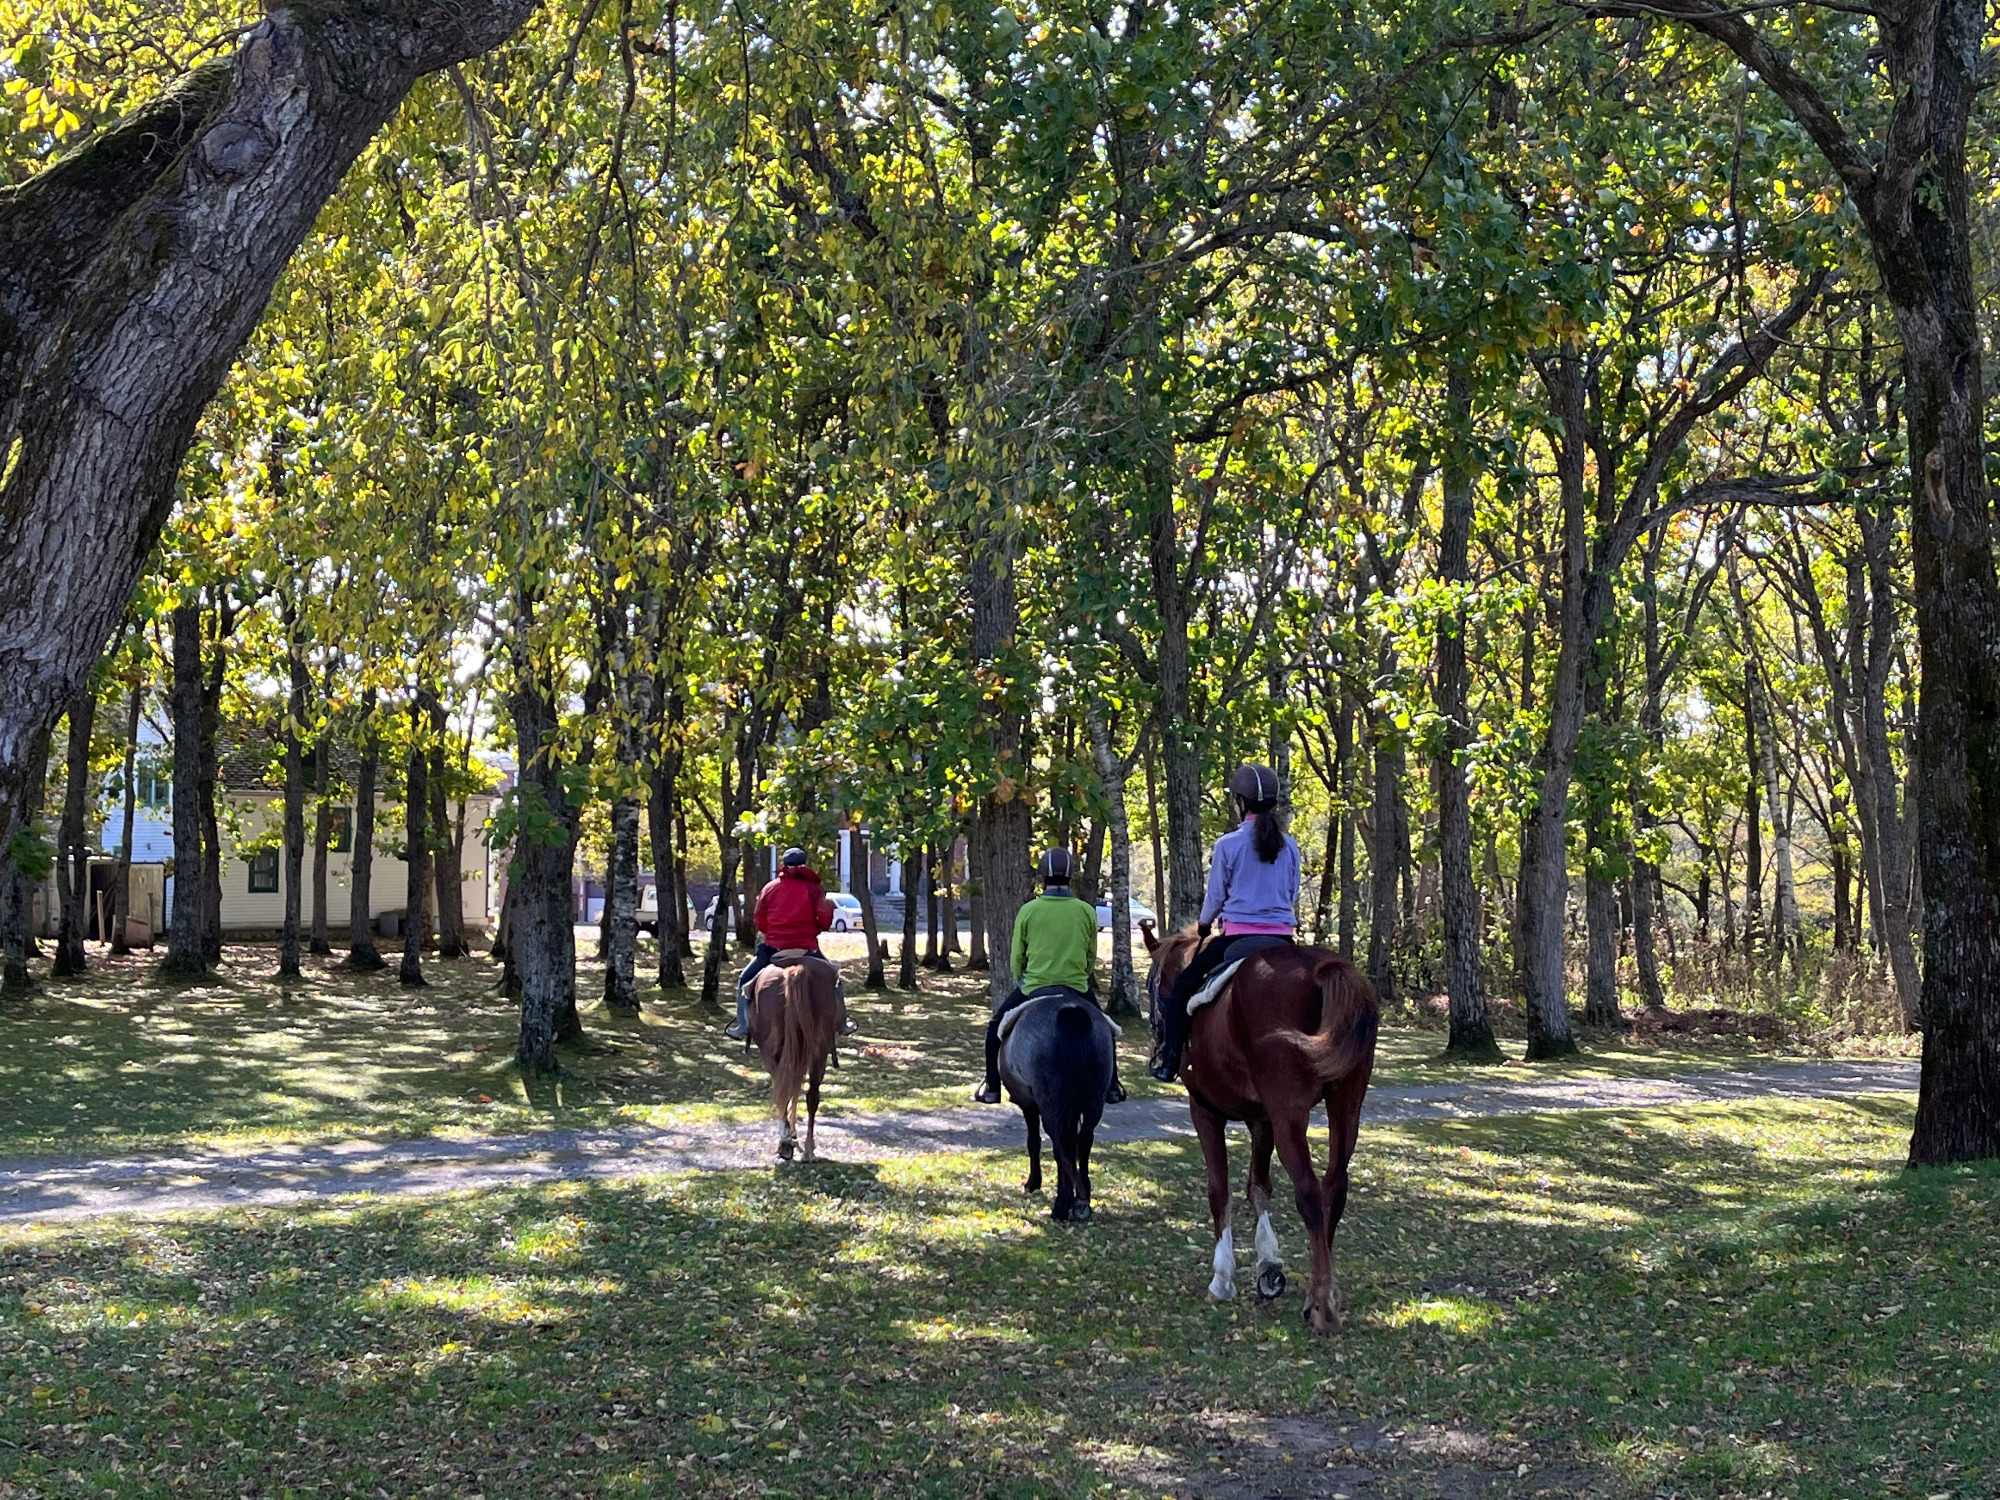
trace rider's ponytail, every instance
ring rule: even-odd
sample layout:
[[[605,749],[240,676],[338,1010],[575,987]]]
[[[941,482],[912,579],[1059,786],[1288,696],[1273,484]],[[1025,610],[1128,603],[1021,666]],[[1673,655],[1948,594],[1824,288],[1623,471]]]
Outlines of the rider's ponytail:
[[[1253,849],[1262,863],[1274,863],[1285,847],[1285,834],[1274,803],[1270,802],[1253,803],[1239,797],[1238,804],[1241,815],[1254,815],[1252,838]]]

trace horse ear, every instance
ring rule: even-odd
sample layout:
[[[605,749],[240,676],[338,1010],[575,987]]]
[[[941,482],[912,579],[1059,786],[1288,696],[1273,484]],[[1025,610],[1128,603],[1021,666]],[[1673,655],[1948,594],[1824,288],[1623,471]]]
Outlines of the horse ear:
[[[1140,925],[1143,939],[1149,955],[1158,951],[1160,944],[1152,922],[1148,920],[1142,919]]]

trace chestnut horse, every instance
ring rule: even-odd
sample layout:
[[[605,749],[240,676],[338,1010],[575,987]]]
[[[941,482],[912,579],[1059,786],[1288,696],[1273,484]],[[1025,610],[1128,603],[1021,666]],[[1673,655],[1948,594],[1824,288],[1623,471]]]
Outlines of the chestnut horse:
[[[838,972],[828,960],[812,954],[785,963],[782,958],[759,974],[752,989],[749,1012],[750,1035],[756,1040],[772,1077],[772,1103],[781,1125],[778,1156],[791,1161],[797,1145],[797,1117],[801,1089],[806,1093],[807,1126],[802,1155],[806,1163],[815,1160],[814,1132],[821,1087],[828,1059],[836,1046]]]
[[[1210,1297],[1225,1301],[1235,1296],[1235,1259],[1225,1121],[1247,1122],[1252,1147],[1246,1194],[1256,1219],[1257,1287],[1265,1301],[1282,1294],[1285,1281],[1269,1213],[1272,1191],[1270,1164],[1274,1149],[1294,1183],[1296,1204],[1312,1242],[1312,1280],[1304,1315],[1315,1331],[1330,1332],[1340,1325],[1330,1244],[1345,1207],[1360,1112],[1372,1071],[1379,1012],[1371,987],[1349,961],[1330,951],[1308,946],[1280,946],[1255,953],[1238,968],[1223,993],[1189,1018],[1179,1074],[1188,1089],[1192,1121],[1205,1156],[1209,1204],[1216,1234]],[[1154,961],[1148,983],[1157,1031],[1159,1009],[1201,940],[1187,929],[1161,942],[1147,927],[1144,934]],[[1325,1101],[1331,1148],[1324,1180],[1315,1171],[1307,1135],[1312,1108]]]

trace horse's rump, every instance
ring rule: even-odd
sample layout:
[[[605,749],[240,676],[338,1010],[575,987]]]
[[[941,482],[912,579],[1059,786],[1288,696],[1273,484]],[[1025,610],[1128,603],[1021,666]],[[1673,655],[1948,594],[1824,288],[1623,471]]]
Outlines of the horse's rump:
[[[830,1050],[834,1027],[834,987],[837,977],[829,962],[807,956],[781,969],[766,971],[779,975],[780,994],[776,1044],[771,1060],[773,1105],[782,1116],[797,1096],[816,1062]],[[760,978],[760,990],[769,982]]]
[[[1349,960],[1317,948],[1301,950],[1302,954],[1319,954],[1309,978],[1320,997],[1319,1023],[1311,1033],[1286,1027],[1274,1033],[1274,1038],[1299,1047],[1307,1056],[1319,1081],[1329,1083],[1350,1075],[1365,1063],[1372,1064],[1380,1014],[1372,990]]]

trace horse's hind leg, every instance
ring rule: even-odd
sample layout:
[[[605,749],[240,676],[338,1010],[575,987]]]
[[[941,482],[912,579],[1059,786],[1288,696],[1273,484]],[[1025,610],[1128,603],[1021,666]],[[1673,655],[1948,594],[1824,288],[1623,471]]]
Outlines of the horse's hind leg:
[[[807,1128],[803,1151],[803,1161],[810,1162],[815,1161],[815,1141],[816,1117],[825,1069],[825,1058],[815,1061],[809,1077],[806,1097],[807,1113]]]
[[[1030,1104],[1022,1103],[1021,1107],[1027,1129],[1027,1147],[1030,1165],[1029,1175],[1023,1185],[1023,1192],[1027,1194],[1039,1193],[1042,1188],[1041,1133],[1041,1118],[1038,1110]]]
[[[1282,1295],[1286,1285],[1279,1244],[1271,1219],[1272,1187],[1270,1169],[1274,1146],[1274,1133],[1267,1117],[1250,1122],[1251,1161],[1246,1181],[1246,1197],[1255,1220],[1256,1286],[1260,1300],[1268,1302]]]
[[[1274,1120],[1275,1143],[1277,1152],[1294,1184],[1296,1205],[1311,1239],[1312,1257],[1311,1285],[1305,1309],[1307,1321],[1316,1331],[1330,1332],[1338,1328],[1338,1316],[1333,1303],[1329,1228],[1325,1199],[1319,1175],[1315,1172],[1306,1135],[1308,1115]]]
[[[1225,1123],[1221,1115],[1190,1095],[1191,1118],[1202,1148],[1206,1167],[1209,1204],[1215,1237],[1212,1261],[1213,1276],[1208,1289],[1211,1298],[1218,1301],[1232,1300],[1236,1294],[1235,1263]]]
[[[1345,1209],[1349,1192],[1351,1158],[1357,1144],[1362,1092],[1351,1084],[1327,1098],[1329,1126],[1329,1160],[1324,1186],[1326,1229],[1329,1258],[1329,1304],[1337,1318],[1340,1302],[1338,1285],[1332,1278],[1330,1263],[1331,1244]]]

